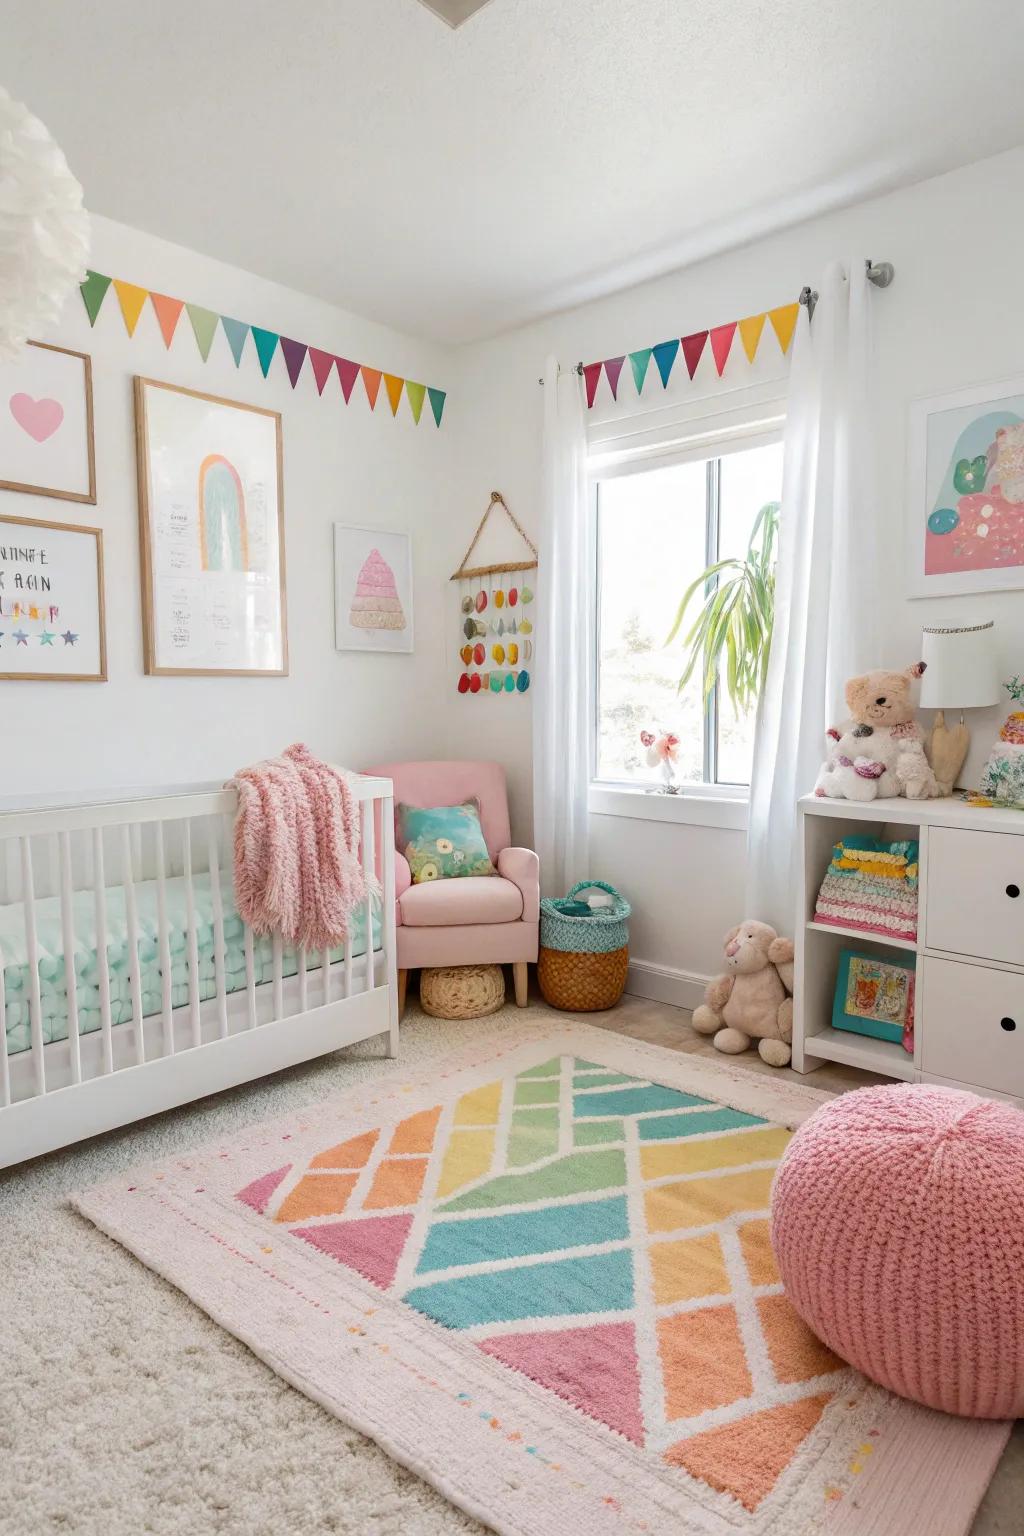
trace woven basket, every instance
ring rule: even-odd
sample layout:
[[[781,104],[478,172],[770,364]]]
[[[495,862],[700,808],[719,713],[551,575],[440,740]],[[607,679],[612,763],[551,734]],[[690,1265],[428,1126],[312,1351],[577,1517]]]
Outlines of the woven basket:
[[[612,886],[599,880],[581,880],[571,889],[566,898],[544,898],[540,904],[540,943],[545,947],[570,953],[600,953],[616,951],[628,944],[628,919],[631,913],[630,903]],[[612,909],[598,910],[587,916],[571,916],[562,909],[580,892],[587,889],[600,889],[615,899]]]
[[[504,1004],[505,984],[503,969],[497,965],[472,965],[457,967],[426,968],[422,971],[420,981],[420,1000],[423,1011],[432,1016],[447,1019],[472,1019],[486,1016],[498,1010]]]
[[[618,1003],[624,990],[628,969],[628,946],[604,953],[570,953],[541,946],[539,954],[537,975],[541,993],[550,1006],[569,1012],[585,1012],[611,1009]]]

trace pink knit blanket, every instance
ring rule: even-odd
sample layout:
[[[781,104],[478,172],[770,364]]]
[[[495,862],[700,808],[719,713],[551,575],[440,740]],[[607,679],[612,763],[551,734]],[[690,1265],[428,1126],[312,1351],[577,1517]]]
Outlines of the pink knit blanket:
[[[238,771],[226,787],[237,790],[238,804],[234,828],[234,874],[236,901],[241,918],[258,934],[278,933],[290,943],[314,950],[334,947],[346,938],[350,915],[367,897],[368,883],[361,864],[359,803],[352,791],[350,775],[314,757],[302,743],[289,746],[283,755]],[[370,890],[379,896],[378,883],[371,877]]]

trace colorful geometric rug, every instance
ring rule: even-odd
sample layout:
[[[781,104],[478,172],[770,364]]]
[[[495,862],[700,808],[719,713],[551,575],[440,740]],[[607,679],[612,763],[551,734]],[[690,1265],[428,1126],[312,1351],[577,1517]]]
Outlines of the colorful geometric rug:
[[[902,1457],[901,1492],[913,1493],[914,1443],[934,1445],[931,1416],[866,1384],[807,1330],[784,1297],[770,1247],[767,1222],[772,1176],[794,1126],[822,1100],[815,1093],[573,1024],[517,1032],[504,1048],[476,1050],[419,1085],[403,1082],[316,1107],[292,1123],[259,1126],[238,1141],[91,1191],[76,1202],[85,1215],[184,1290],[291,1382],[365,1432],[494,1529],[532,1535],[566,1531],[815,1532],[878,1479],[863,1474]]]

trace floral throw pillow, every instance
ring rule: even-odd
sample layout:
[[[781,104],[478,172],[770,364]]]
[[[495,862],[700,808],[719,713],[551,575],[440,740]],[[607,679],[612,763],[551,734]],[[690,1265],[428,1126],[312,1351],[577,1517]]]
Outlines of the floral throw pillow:
[[[459,805],[430,808],[419,808],[400,803],[398,809],[399,845],[409,863],[414,884],[440,879],[467,876],[491,876],[497,873],[491,861],[481,827],[479,802],[474,798]]]

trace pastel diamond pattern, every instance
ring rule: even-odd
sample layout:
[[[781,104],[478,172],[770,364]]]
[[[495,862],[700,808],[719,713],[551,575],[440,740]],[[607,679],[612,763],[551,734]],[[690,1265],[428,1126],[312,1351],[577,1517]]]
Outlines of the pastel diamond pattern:
[[[582,1059],[564,1055],[474,1086],[452,1100],[418,1109],[392,1129],[339,1127],[339,1139],[290,1166],[269,1171],[238,1192],[238,1199],[333,1262],[344,1265],[542,1387],[683,1476],[696,1477],[754,1510],[770,1492],[843,1384],[846,1369],[804,1326],[783,1295],[768,1240],[770,1181],[791,1133],[763,1119]]]

